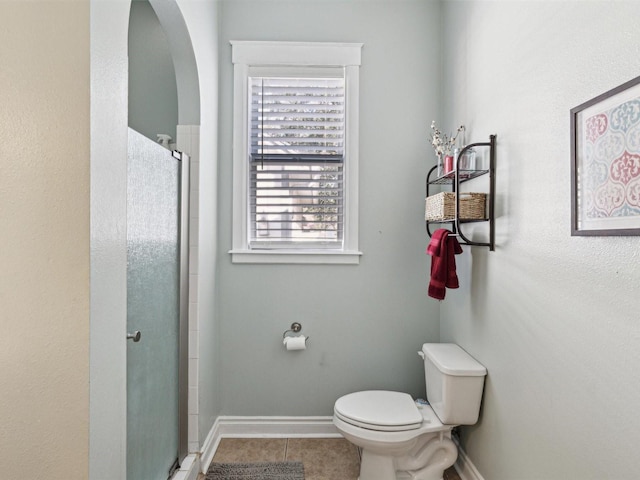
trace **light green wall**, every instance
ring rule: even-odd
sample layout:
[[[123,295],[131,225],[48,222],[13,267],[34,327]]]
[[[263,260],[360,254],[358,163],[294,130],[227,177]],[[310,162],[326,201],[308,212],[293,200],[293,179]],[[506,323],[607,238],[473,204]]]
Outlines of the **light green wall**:
[[[429,121],[437,115],[439,100],[439,2],[417,1],[261,1],[223,0],[220,49],[220,101],[218,298],[220,354],[218,364],[223,415],[331,415],[335,399],[350,391],[373,388],[397,389],[424,397],[424,374],[421,360],[416,353],[423,343],[439,339],[438,303],[426,296],[429,262],[424,252],[427,241],[424,225],[424,177],[434,158],[427,149]],[[363,42],[360,96],[360,247],[364,253],[359,266],[233,265],[228,252],[231,247],[232,72],[230,40],[259,40]],[[309,347],[305,352],[286,352],[282,345],[282,333],[296,320],[302,323],[304,333],[310,336]]]
[[[441,305],[441,340],[458,342],[488,368],[481,423],[463,430],[463,446],[485,480],[632,479],[640,468],[637,443],[640,426],[640,384],[637,380],[640,351],[638,237],[570,237],[570,109],[638,75],[640,3],[629,1],[518,1],[445,1],[443,24],[443,39],[445,91],[445,109],[448,124],[467,123],[469,139],[484,140],[489,133],[497,133],[497,250],[475,249],[458,262],[461,287]]]
[[[157,134],[168,134],[176,141],[176,126],[178,122],[178,101],[175,70],[166,36],[156,14],[148,0],[133,0],[131,4],[128,44],[129,64],[129,126],[152,140],[157,142]]]

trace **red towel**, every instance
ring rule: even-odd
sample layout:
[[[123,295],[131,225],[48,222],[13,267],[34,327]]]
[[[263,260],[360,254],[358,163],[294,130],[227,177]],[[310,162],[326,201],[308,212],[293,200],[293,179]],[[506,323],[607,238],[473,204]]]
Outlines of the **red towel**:
[[[459,286],[456,270],[455,255],[462,253],[462,249],[455,236],[449,236],[449,230],[445,229],[438,229],[433,234],[430,242],[427,248],[426,253],[432,256],[431,273],[431,277],[428,289],[428,295],[439,300],[444,300],[447,288],[458,288]]]

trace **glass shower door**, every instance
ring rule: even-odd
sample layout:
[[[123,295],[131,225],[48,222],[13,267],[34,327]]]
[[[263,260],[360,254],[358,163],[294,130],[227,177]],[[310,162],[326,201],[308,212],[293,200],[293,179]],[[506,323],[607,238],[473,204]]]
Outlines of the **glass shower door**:
[[[177,464],[179,447],[180,295],[180,162],[167,150],[129,128],[127,240],[127,464],[127,480],[166,480]]]

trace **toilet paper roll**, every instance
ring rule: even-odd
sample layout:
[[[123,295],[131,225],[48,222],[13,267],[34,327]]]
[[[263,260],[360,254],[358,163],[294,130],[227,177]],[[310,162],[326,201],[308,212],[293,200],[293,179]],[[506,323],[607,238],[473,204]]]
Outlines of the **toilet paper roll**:
[[[283,339],[283,343],[287,350],[302,350],[306,349],[306,337],[301,335],[302,336],[288,336]]]

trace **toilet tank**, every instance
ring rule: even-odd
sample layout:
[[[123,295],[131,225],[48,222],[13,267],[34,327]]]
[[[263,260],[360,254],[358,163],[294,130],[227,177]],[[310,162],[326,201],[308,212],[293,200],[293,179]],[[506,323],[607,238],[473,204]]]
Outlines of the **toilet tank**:
[[[478,419],[486,372],[486,368],[478,362],[459,346],[455,344],[439,343],[428,343],[423,345],[420,355],[424,360],[427,399],[441,422],[448,425],[471,425],[476,423]]]

